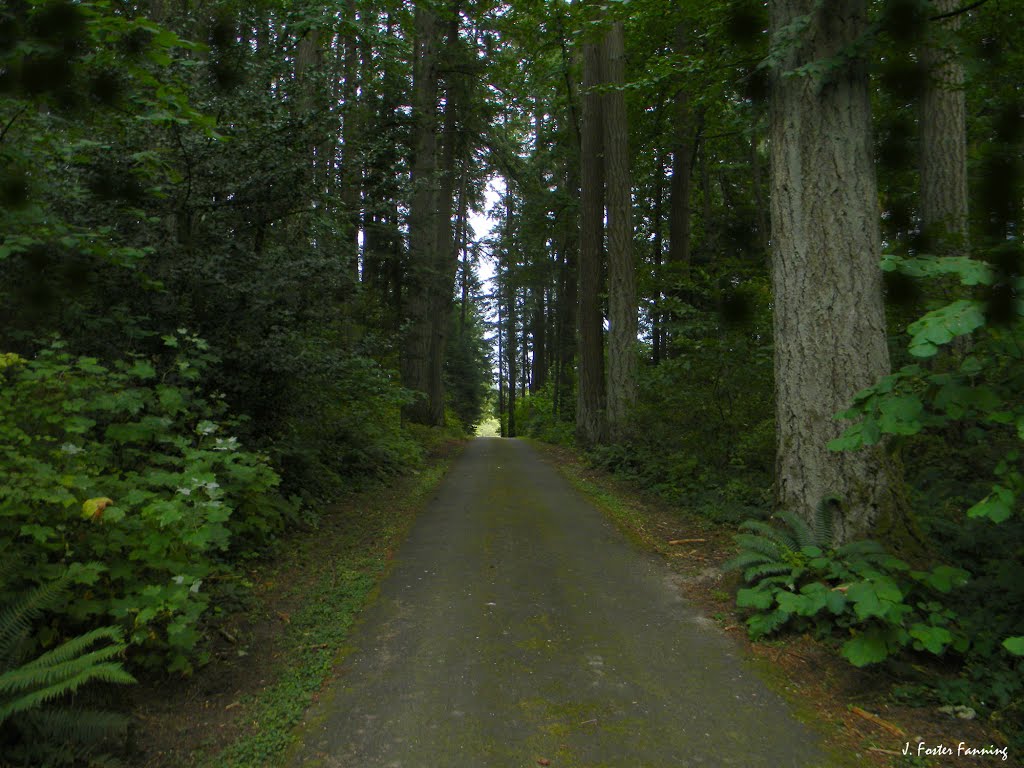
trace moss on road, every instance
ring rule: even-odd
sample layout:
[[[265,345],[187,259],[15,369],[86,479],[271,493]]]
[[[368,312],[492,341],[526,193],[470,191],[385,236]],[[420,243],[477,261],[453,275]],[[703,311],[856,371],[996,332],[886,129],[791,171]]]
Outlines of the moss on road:
[[[544,764],[568,766],[822,766],[828,763],[810,733],[739,659],[724,636],[682,602],[663,565],[636,549],[527,445],[520,442],[482,437],[470,444],[417,522],[377,600],[352,638],[354,649],[333,689],[307,716],[304,743],[294,758],[294,765],[427,767],[444,765],[517,766]]]

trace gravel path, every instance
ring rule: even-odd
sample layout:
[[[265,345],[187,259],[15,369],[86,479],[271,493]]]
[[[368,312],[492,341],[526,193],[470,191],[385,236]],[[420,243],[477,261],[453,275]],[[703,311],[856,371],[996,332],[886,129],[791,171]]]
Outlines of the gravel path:
[[[537,765],[623,768],[688,766],[768,768],[829,766],[814,737],[740,660],[726,636],[682,602],[663,564],[632,546],[525,442],[478,437],[467,448],[417,522],[378,598],[353,636],[354,648],[336,685],[308,715],[305,741],[293,765],[356,768],[524,768]]]

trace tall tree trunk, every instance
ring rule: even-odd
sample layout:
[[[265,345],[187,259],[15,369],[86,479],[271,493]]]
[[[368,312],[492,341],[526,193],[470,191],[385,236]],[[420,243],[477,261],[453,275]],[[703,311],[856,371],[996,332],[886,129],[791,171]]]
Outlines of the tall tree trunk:
[[[507,393],[508,418],[507,423],[507,437],[517,437],[516,412],[515,414],[517,395],[517,364],[518,344],[517,335],[516,290],[509,280],[505,287],[505,299],[506,303],[505,318],[507,332],[506,336],[505,353],[508,374]]]
[[[849,406],[854,394],[889,372],[880,267],[880,226],[874,169],[868,79],[863,60],[847,60],[822,83],[814,75],[793,75],[793,70],[811,62],[842,55],[867,29],[866,0],[837,0],[825,7],[812,0],[772,0],[770,7],[772,34],[784,34],[798,18],[810,19],[801,39],[789,45],[784,59],[772,75],[771,108],[771,145],[774,317],[777,442],[776,504],[811,521],[819,504],[829,497],[838,497],[842,515],[835,522],[837,538],[842,542],[864,534],[895,507],[893,478],[880,448],[833,454],[827,444],[843,430],[833,414]]]
[[[600,52],[596,43],[584,43],[584,73],[581,130],[581,186],[579,284],[579,347],[576,428],[577,439],[585,446],[597,444],[603,440],[605,392],[603,342],[603,323],[600,300],[603,254],[603,193],[604,189],[602,97],[595,89],[602,82]]]
[[[636,271],[633,252],[633,225],[628,125],[624,91],[624,30],[622,21],[615,21],[606,35],[603,44],[603,58],[604,76],[611,89],[604,95],[603,112],[608,234],[608,268],[609,334],[607,399],[607,420],[609,436],[613,441],[621,441],[629,436],[631,411],[636,399],[637,360],[636,349],[638,326],[636,288]]]
[[[438,211],[437,175],[437,139],[438,53],[441,31],[436,15],[427,2],[418,3],[415,12],[415,35],[413,55],[413,161],[411,177],[412,191],[408,218],[410,263],[407,278],[408,288],[406,305],[407,329],[402,360],[402,378],[404,386],[423,395],[405,409],[405,417],[413,422],[430,425],[438,423],[435,419],[434,365],[431,356],[436,348],[430,314],[436,308],[432,288],[439,279],[435,249]]]
[[[689,105],[689,96],[684,85],[676,95],[673,106],[672,155],[672,170],[670,187],[669,242],[669,260],[682,275],[690,260],[690,200],[693,148],[693,129]],[[676,27],[674,39],[675,52],[679,56],[685,56],[687,52],[686,26],[681,22]]]
[[[547,320],[544,289],[535,292],[531,320],[531,334],[533,349],[532,369],[530,380],[530,393],[535,392],[544,387],[547,381],[548,365],[546,324]]]
[[[436,211],[434,215],[434,237],[431,253],[434,264],[429,290],[430,296],[430,309],[427,321],[430,327],[430,344],[428,374],[428,386],[429,424],[442,425],[445,419],[444,366],[451,316],[454,281],[457,269],[457,248],[453,228],[453,208],[455,200],[457,155],[459,139],[458,123],[463,94],[455,75],[450,73],[446,78],[444,119],[441,137],[440,160],[437,175]],[[446,49],[452,51],[458,46],[460,16],[459,11],[460,1],[451,3]]]
[[[497,288],[496,295],[497,331],[496,335],[498,351],[498,415],[500,436],[504,438],[508,436],[506,416],[505,358],[505,352],[503,336],[503,299],[501,286],[499,281]]]
[[[920,172],[922,226],[937,252],[965,255],[968,251],[968,199],[966,141],[966,107],[963,66],[951,42],[947,40],[944,44],[934,42],[924,47],[922,59],[929,72],[920,105],[921,147]],[[950,13],[960,7],[960,0],[932,0],[932,6],[937,14]],[[961,16],[956,15],[942,21],[940,29],[947,29],[951,32],[959,29]]]
[[[564,198],[568,203],[560,214],[559,278],[557,317],[558,329],[555,396],[553,406],[555,414],[565,417],[573,412],[572,400],[574,379],[570,374],[577,356],[577,328],[579,273],[579,212],[576,203],[580,198],[580,133],[574,105],[577,98],[577,89],[568,68],[568,63],[563,45],[563,64],[566,68],[566,99],[569,107],[564,118],[563,132],[569,139],[569,150],[565,156],[562,176]]]
[[[345,0],[345,20],[349,26],[342,37],[344,80],[342,91],[343,109],[343,119],[341,153],[339,158],[341,166],[340,195],[341,215],[345,256],[351,259],[349,271],[356,283],[359,279],[358,240],[360,219],[361,184],[362,178],[359,146],[360,138],[360,107],[357,103],[357,95],[359,68],[359,42],[354,28],[357,21],[355,0]]]
[[[662,228],[665,166],[663,157],[659,149],[655,149],[655,182],[651,215],[651,227],[653,235],[652,249],[655,283],[657,290],[653,304],[652,313],[652,364],[657,365],[662,361],[664,339],[662,279],[663,245]]]

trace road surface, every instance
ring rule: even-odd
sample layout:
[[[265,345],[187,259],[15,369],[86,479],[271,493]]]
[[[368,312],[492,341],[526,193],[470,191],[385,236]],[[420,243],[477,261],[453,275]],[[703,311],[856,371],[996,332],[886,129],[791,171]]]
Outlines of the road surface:
[[[376,601],[367,611],[351,642],[356,649],[346,660],[341,676],[308,716],[304,742],[293,765],[356,768],[520,768],[548,764],[554,768],[673,768],[685,766],[768,768],[829,766],[814,737],[743,663],[724,634],[682,601],[663,562],[636,549],[525,442],[479,437],[466,448],[416,523]]]

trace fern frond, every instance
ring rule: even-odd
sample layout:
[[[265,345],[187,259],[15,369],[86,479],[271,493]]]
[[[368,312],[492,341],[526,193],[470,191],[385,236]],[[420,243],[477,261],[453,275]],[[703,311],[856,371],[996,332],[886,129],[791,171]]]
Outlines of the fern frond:
[[[762,554],[775,561],[781,559],[782,555],[782,551],[779,545],[770,539],[754,534],[736,534],[735,540],[742,550],[752,551]]]
[[[793,537],[797,544],[797,548],[800,548],[818,545],[813,532],[807,522],[802,518],[789,510],[783,510],[776,513],[776,517],[785,523],[788,528],[792,531]]]
[[[101,640],[109,640],[112,644],[91,653],[102,654],[103,661],[122,652],[125,648],[123,641],[123,633],[120,627],[114,626],[108,626],[95,629],[74,638],[26,663],[23,667],[32,669],[46,667],[53,667],[75,659],[84,659],[83,652],[92,645]]]
[[[739,570],[750,566],[768,562],[775,562],[773,558],[770,558],[762,553],[747,550],[742,552],[722,565],[721,567],[723,571]]]
[[[57,688],[81,677],[91,675],[102,681],[127,684],[135,682],[134,678],[123,670],[119,662],[108,662],[109,657],[120,653],[121,648],[105,648],[96,652],[50,666],[36,668],[25,665],[0,675],[0,695],[16,695],[34,689]],[[110,675],[111,669],[120,670],[118,674]]]
[[[749,568],[744,572],[744,579],[749,583],[762,580],[768,576],[777,576],[790,573],[793,569],[790,565],[783,563],[765,563],[760,565],[756,565]]]
[[[793,583],[793,579],[790,573],[791,569],[787,569],[786,574],[775,575],[763,577],[759,580],[759,586],[764,586],[774,584],[782,585],[791,587]]]
[[[51,582],[42,585],[32,590],[11,604],[0,610],[0,670],[9,668],[16,663],[16,652],[22,641],[31,631],[31,622],[47,610],[56,606],[64,596],[68,579],[64,576]]]
[[[94,744],[107,738],[124,735],[130,723],[130,718],[113,712],[67,707],[51,707],[32,714],[33,726],[47,741],[60,744]]]
[[[775,542],[786,549],[795,550],[800,549],[794,538],[781,528],[762,521],[753,520],[749,520],[740,525],[741,529],[750,530]]]
[[[0,702],[0,724],[8,719],[11,715],[33,709],[77,691],[82,685],[92,682],[129,683],[135,681],[116,661],[100,664],[94,664],[54,683],[31,690],[7,701]],[[16,670],[0,678],[0,686],[11,685],[7,692],[18,693],[24,689],[22,680],[9,681],[2,679],[21,671]]]
[[[842,501],[838,496],[827,495],[818,503],[815,516],[813,533],[816,540],[816,545],[823,548],[830,547],[834,540],[834,524],[836,513],[842,510]]]

